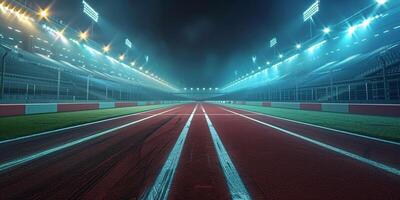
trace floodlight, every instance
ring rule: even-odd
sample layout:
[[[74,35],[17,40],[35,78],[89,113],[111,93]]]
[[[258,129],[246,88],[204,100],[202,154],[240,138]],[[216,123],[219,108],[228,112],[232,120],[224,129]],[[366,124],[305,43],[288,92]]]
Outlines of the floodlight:
[[[84,32],[80,32],[79,35],[80,40],[87,40],[89,36],[88,32],[86,31]]]
[[[283,55],[281,54],[279,54],[279,58],[283,58]]]
[[[383,5],[383,4],[387,3],[388,0],[376,0],[376,1],[379,5]]]
[[[132,43],[129,39],[125,39],[125,45],[130,48],[132,48]]]
[[[135,62],[131,62],[130,64],[131,66],[135,66],[136,63]]]
[[[300,44],[296,44],[296,49],[301,49],[302,45]]]
[[[303,14],[303,18],[304,22],[308,21],[308,20],[312,19],[312,18],[315,14],[319,12],[319,3],[320,1],[318,0],[310,6]]]
[[[331,31],[332,30],[328,27],[325,27],[323,30],[323,31],[325,34],[329,34]]]
[[[274,47],[277,43],[277,39],[275,36],[274,38],[270,40],[270,48]]]
[[[370,26],[369,25],[372,21],[374,19],[370,18],[367,18],[366,20],[365,18],[361,25],[364,27]]]
[[[255,63],[256,63],[257,57],[255,56],[252,57],[252,62]]]
[[[39,9],[38,15],[39,15],[42,20],[44,17],[44,19],[48,19],[49,15],[49,8],[44,8],[46,9]]]
[[[84,0],[82,1],[83,5],[83,12],[88,16],[94,21],[97,23],[99,18],[99,16],[97,12],[86,2]]]
[[[103,53],[108,53],[109,52],[111,48],[110,45],[107,45],[103,47]]]
[[[349,35],[351,35],[356,31],[357,27],[358,26],[351,26],[347,29],[349,30],[347,31]]]
[[[125,59],[125,55],[123,54],[122,53],[119,57],[119,60],[123,61]]]

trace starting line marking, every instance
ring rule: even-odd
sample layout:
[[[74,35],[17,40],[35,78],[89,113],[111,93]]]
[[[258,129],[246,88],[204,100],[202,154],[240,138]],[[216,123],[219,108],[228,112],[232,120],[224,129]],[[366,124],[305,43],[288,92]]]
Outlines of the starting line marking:
[[[189,118],[181,132],[176,142],[159,174],[150,190],[146,193],[144,195],[141,199],[152,200],[165,200],[168,198],[168,194],[173,180],[176,169],[178,165],[181,153],[188,133],[194,114],[197,109],[198,105],[197,103],[195,107],[192,112]]]
[[[228,153],[219,137],[217,132],[214,127],[205,110],[203,106],[201,106],[209,128],[217,155],[218,155],[219,161],[223,171],[231,194],[231,198],[234,200],[250,200],[251,198],[246,188],[239,175],[239,174],[230,158]]]
[[[321,142],[302,135],[293,132],[273,125],[266,123],[261,121],[242,114],[223,108],[222,109],[224,110],[242,117],[258,123],[269,127],[275,129],[279,131],[295,137],[306,141],[324,148],[335,152],[340,154],[354,159],[372,166],[381,169],[385,171],[399,176],[400,174],[400,170],[386,165],[366,158],[339,148],[326,144]]]

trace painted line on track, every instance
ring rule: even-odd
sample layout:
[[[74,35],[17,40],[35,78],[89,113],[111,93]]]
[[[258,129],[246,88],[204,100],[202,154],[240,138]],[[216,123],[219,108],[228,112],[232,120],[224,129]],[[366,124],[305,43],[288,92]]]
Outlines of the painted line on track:
[[[251,198],[244,184],[239,175],[239,174],[230,158],[228,153],[218,135],[217,131],[216,131],[203,106],[201,106],[208,125],[209,130],[211,134],[215,149],[217,153],[219,161],[225,176],[230,192],[232,199],[237,200],[250,200]]]
[[[350,152],[321,142],[302,135],[293,132],[261,121],[233,111],[223,108],[222,109],[228,112],[233,113],[237,115],[250,120],[269,127],[275,129],[279,131],[295,137],[311,143],[332,151],[337,153],[351,158],[367,164],[393,174],[396,175],[400,176],[400,170],[386,165],[366,158]]]
[[[55,147],[26,156],[23,157],[15,160],[0,164],[0,172],[8,169],[28,162],[42,157],[51,154],[65,149],[76,145],[82,143],[99,137],[110,133],[121,129],[141,122],[155,117],[167,112],[169,112],[177,109],[177,107],[176,107],[148,117],[138,120],[119,126],[88,136],[63,144],[59,146]]]
[[[0,141],[0,145],[6,143],[8,143],[18,141],[20,140],[32,138],[40,136],[54,133],[68,130],[78,128],[96,124],[109,121],[115,120],[127,117],[135,116],[139,115],[143,115],[146,113],[163,109],[167,108],[166,107],[162,107],[164,108],[150,110],[142,112],[125,115],[120,116],[106,119],[101,120],[77,125],[53,130],[49,131],[42,132],[29,135],[6,140]],[[151,116],[151,114],[147,114],[150,116]]]
[[[254,115],[265,116],[277,119],[288,121],[295,123],[309,126],[327,130],[353,136],[362,138],[376,141],[394,145],[400,146],[400,144],[399,142],[391,141],[374,137],[368,136],[341,130],[330,128],[318,125],[298,121],[280,117],[270,115],[263,113],[259,113],[251,111],[244,109],[237,108],[226,106],[227,107],[233,109],[244,111],[251,113],[254,113],[252,114],[244,114],[247,116]]]
[[[159,174],[150,190],[143,195],[140,199],[153,200],[167,200],[168,196],[172,183],[180,158],[183,147],[189,130],[194,114],[197,109],[198,105],[197,103],[191,114],[189,118],[181,132],[176,142]]]

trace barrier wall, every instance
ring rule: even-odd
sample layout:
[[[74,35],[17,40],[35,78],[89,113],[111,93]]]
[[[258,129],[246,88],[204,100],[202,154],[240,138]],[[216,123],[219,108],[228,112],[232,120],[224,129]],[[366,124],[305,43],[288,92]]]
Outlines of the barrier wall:
[[[6,105],[0,105],[0,116],[9,116],[24,115],[25,113],[25,105],[21,104],[10,104]]]
[[[52,113],[61,112],[67,112],[89,110],[102,109],[115,108],[132,107],[136,106],[153,105],[166,104],[183,103],[179,101],[152,101],[150,102],[107,102],[85,103],[48,103],[26,104],[0,104],[0,117],[13,116],[25,115],[34,114]]]
[[[224,101],[223,103],[233,104],[248,105],[258,105],[266,107],[282,108],[293,109],[316,111],[330,112],[343,113],[357,114],[368,115],[373,115],[393,117],[400,117],[400,104],[364,104],[332,103],[310,103],[288,102],[257,102],[251,101],[247,102],[243,101]]]

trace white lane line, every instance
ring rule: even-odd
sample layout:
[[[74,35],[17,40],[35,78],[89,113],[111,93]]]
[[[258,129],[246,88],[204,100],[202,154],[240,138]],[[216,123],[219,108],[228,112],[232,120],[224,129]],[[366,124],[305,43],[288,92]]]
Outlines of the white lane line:
[[[400,146],[400,143],[398,142],[386,140],[378,138],[359,134],[341,130],[330,128],[318,125],[293,120],[279,117],[274,116],[263,113],[260,113],[251,111],[244,109],[237,108],[227,106],[230,108],[231,108],[247,112],[251,113],[254,115],[258,115],[265,116],[277,119],[288,121],[295,123],[309,126],[327,130],[334,132],[343,133],[341,134],[349,135],[362,138],[376,141],[394,145]],[[248,115],[246,114],[246,116],[250,116]]]
[[[203,106],[201,106],[209,128],[212,138],[218,157],[221,166],[225,176],[232,199],[237,200],[250,200],[251,198],[239,175],[239,174],[230,158],[228,153],[219,137],[217,132],[214,127],[205,110]]]
[[[155,117],[174,110],[178,108],[173,108],[157,114],[135,121],[119,126],[88,136],[82,138],[74,141],[63,144],[59,146],[54,147],[47,150],[42,151],[38,152],[32,154],[15,160],[0,164],[0,172],[6,170],[15,166],[20,165],[39,158],[65,149],[76,145],[96,138],[121,129],[141,122]]]
[[[176,142],[159,174],[150,190],[141,197],[141,199],[152,200],[167,200],[168,196],[175,172],[178,165],[181,153],[187,136],[194,114],[197,109],[198,105],[197,103],[191,114],[189,118],[181,132]]]
[[[135,113],[127,115],[123,115],[118,117],[115,117],[107,119],[97,121],[93,122],[86,123],[78,125],[72,126],[67,127],[54,130],[37,133],[31,135],[23,136],[16,138],[0,141],[0,144],[8,143],[25,139],[32,138],[40,136],[49,134],[63,131],[73,129],[87,126],[100,123],[123,118],[138,115],[142,115],[142,114],[158,110],[160,109],[154,109],[152,110],[145,111],[143,112]],[[159,108],[161,109],[165,108],[164,106],[163,108]]]
[[[306,141],[324,148],[335,152],[340,154],[354,159],[372,166],[381,169],[385,171],[396,175],[400,175],[400,170],[386,165],[366,158],[339,148],[326,144],[316,140],[312,139],[282,128],[263,122],[258,120],[233,111],[222,108],[224,110],[250,120],[269,127],[275,129],[279,131],[295,137]]]

